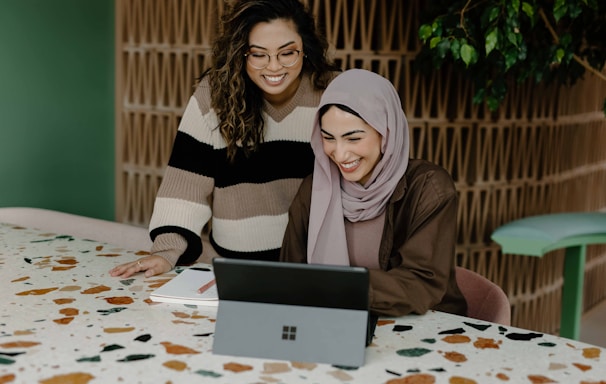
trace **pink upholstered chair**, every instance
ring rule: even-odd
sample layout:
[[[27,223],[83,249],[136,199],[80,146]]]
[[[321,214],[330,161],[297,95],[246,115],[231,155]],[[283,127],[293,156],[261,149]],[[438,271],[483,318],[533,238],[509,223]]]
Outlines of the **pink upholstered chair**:
[[[456,267],[456,277],[458,285],[467,301],[468,309],[467,316],[473,318],[492,322],[504,325],[511,325],[511,307],[507,296],[503,290],[496,284],[478,273],[462,267]]]

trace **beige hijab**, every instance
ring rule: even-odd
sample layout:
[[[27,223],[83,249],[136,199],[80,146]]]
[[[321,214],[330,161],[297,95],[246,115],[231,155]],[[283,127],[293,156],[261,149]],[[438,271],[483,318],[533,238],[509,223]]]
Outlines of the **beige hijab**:
[[[308,263],[342,265],[349,265],[344,219],[354,222],[372,219],[382,214],[390,197],[407,168],[409,155],[409,134],[407,121],[397,92],[389,80],[368,70],[352,69],[342,73],[331,82],[323,94],[318,109],[327,104],[342,104],[357,112],[367,123],[382,135],[382,158],[375,167],[369,181],[364,185],[342,179],[338,168],[323,151],[319,116],[317,112],[311,139],[311,143],[315,156],[307,254]]]

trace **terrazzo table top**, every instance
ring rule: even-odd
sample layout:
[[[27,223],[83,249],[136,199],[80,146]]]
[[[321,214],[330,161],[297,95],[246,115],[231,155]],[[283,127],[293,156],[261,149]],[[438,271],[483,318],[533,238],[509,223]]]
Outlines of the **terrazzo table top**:
[[[0,274],[2,285],[0,292],[0,383],[187,383],[200,382],[213,384],[234,383],[390,383],[606,383],[606,349],[563,338],[432,311],[424,315],[380,319],[373,343],[366,349],[366,365],[354,369],[320,364],[212,355],[215,308],[150,302],[148,293],[171,278],[180,270],[150,278],[139,275],[123,280],[109,276],[108,271],[113,266],[143,256],[146,252],[136,252],[97,242],[0,223]]]

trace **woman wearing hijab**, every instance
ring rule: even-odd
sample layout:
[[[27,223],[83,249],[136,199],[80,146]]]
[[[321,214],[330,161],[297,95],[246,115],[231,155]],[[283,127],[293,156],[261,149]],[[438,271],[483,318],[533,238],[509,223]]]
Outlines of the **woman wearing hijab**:
[[[454,258],[456,238],[457,194],[451,177],[443,168],[423,160],[409,159],[409,135],[408,126],[397,91],[388,80],[370,71],[353,69],[342,73],[331,82],[322,96],[315,119],[311,142],[315,157],[314,172],[304,180],[289,210],[289,220],[281,251],[281,261],[367,267],[370,275],[370,311],[377,315],[399,316],[411,313],[423,314],[430,309],[465,315],[466,302],[456,283]]]

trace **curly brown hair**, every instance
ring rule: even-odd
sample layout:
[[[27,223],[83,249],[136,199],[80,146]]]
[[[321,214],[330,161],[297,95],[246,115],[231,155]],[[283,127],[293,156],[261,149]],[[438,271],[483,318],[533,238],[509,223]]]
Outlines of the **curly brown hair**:
[[[211,90],[211,104],[218,116],[220,132],[226,143],[228,160],[233,161],[238,151],[242,151],[246,157],[256,150],[264,138],[264,121],[262,117],[263,95],[261,91],[250,79],[246,73],[246,62],[244,54],[249,50],[248,40],[251,29],[260,22],[269,22],[277,19],[290,20],[296,25],[298,33],[302,39],[305,55],[302,72],[310,74],[315,89],[325,89],[332,76],[331,72],[340,70],[327,58],[328,43],[324,35],[317,31],[313,14],[298,0],[237,0],[226,3],[226,10],[221,19],[221,28],[213,44],[212,66],[201,77],[208,76]]]

